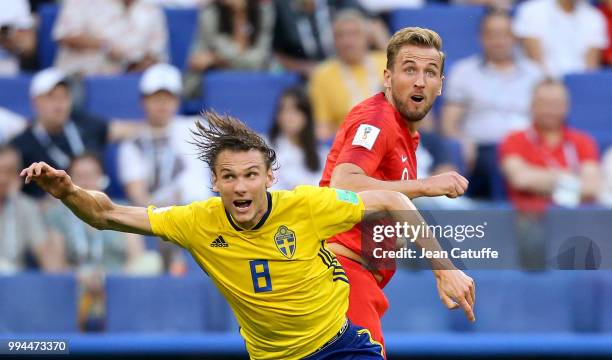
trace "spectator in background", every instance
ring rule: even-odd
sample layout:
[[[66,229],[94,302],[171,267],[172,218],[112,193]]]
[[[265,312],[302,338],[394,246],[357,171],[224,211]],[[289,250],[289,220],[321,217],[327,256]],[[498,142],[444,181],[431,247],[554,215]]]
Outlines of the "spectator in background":
[[[34,21],[30,12],[30,6],[26,0],[11,0],[2,2],[2,10],[0,13],[0,75],[2,76],[19,74],[20,68],[29,69],[34,69],[34,58],[36,42],[36,35],[34,27]]]
[[[445,102],[442,110],[441,125],[443,136],[457,140],[462,144],[470,182],[469,194],[473,197],[490,199],[493,193],[492,174],[498,168],[497,155],[497,145],[510,131],[525,129],[529,124],[529,109],[533,88],[542,78],[543,74],[537,65],[514,51],[516,43],[511,31],[511,19],[506,12],[494,11],[487,14],[483,19],[480,26],[480,41],[482,45],[483,53],[460,60],[455,64],[448,77],[445,93]]]
[[[612,0],[604,0],[600,2],[599,9],[602,13],[606,21],[608,40],[608,46],[604,51],[602,57],[602,62],[607,66],[612,66]]]
[[[290,190],[299,185],[317,185],[322,174],[323,162],[327,154],[326,148],[317,145],[313,116],[310,102],[304,90],[300,88],[290,88],[284,92],[279,101],[273,125],[270,130],[269,135],[270,144],[276,151],[279,169],[275,174],[276,182],[272,188]]]
[[[200,10],[197,35],[194,39],[189,60],[189,73],[185,80],[186,93],[190,97],[195,97],[199,94],[201,76],[203,72],[211,68],[249,70],[262,70],[267,68],[271,53],[272,34],[274,23],[274,8],[271,1],[257,0],[219,0]]]
[[[309,85],[309,94],[312,100],[315,118],[317,122],[317,137],[323,141],[331,139],[349,111],[356,104],[382,90],[383,86],[383,73],[386,63],[386,54],[379,51],[369,51],[367,37],[367,19],[356,10],[348,9],[338,12],[334,20],[333,29],[336,57],[319,64],[315,69],[311,77]]]
[[[214,0],[143,0],[147,3],[166,8],[185,8],[202,7],[206,6]]]
[[[603,205],[612,208],[612,147],[608,147],[603,156],[602,157],[602,164],[603,182],[600,193],[598,197],[599,202]]]
[[[119,150],[119,178],[131,203],[137,206],[147,206],[153,204],[157,206],[168,206],[172,204],[184,204],[194,201],[206,200],[212,194],[207,184],[201,180],[211,178],[207,168],[194,155],[195,149],[190,142],[192,138],[191,129],[195,122],[177,115],[180,103],[180,95],[182,91],[181,75],[178,69],[168,64],[156,64],[143,73],[140,83],[140,90],[146,118],[146,128],[135,137],[121,144]],[[170,246],[166,241],[159,245],[165,268],[175,275],[185,271],[186,264],[181,250]]]
[[[61,239],[64,251],[63,259],[68,267],[76,272],[81,288],[81,293],[79,309],[79,323],[82,330],[91,331],[102,330],[104,318],[104,274],[109,273],[124,273],[144,275],[160,273],[162,265],[159,256],[154,253],[146,253],[142,236],[134,234],[100,231],[82,222],[67,208],[59,201],[54,199],[52,205],[47,208],[45,215],[48,224],[52,232]],[[74,158],[68,170],[72,180],[77,186],[90,190],[104,191],[108,182],[103,172],[102,164],[94,154],[85,153]]]
[[[22,164],[18,152],[14,149],[5,145],[0,147],[0,273],[11,273],[23,270],[28,266],[27,256],[31,254],[40,268],[46,271],[56,271],[61,269],[61,254],[60,249],[49,237],[37,204],[19,191],[21,181],[18,174]]]
[[[530,270],[544,269],[548,258],[546,233],[542,217],[546,209],[552,204],[573,208],[584,202],[594,200],[599,193],[601,178],[597,146],[594,140],[588,135],[565,125],[569,101],[568,91],[563,84],[555,80],[544,80],[535,87],[531,108],[532,124],[531,128],[510,134],[500,146],[500,158],[501,168],[508,184],[510,200],[518,211],[515,219],[520,261],[522,268]]]
[[[9,110],[4,108],[0,107],[0,145],[8,142],[18,135],[24,131],[27,126],[27,122],[25,118],[20,115]]]
[[[193,120],[177,115],[180,103],[180,95],[182,90],[181,75],[178,69],[168,64],[156,64],[144,73],[139,85],[142,98],[142,104],[146,118],[146,127],[136,136],[122,143],[119,149],[119,176],[129,200],[136,206],[145,206],[151,204],[162,206],[176,203],[181,204],[208,198],[211,193],[201,179],[210,177],[206,167],[193,157],[194,150],[190,143]]]
[[[608,37],[606,31],[605,19],[601,13],[586,0],[528,0],[518,6],[513,25],[514,34],[521,39],[525,52],[529,57],[543,66],[548,74],[555,77],[561,77],[569,73],[582,72],[599,68],[601,59],[601,51],[608,46]]]
[[[597,145],[592,137],[580,131],[570,128],[565,125],[569,101],[569,95],[564,85],[556,80],[545,80],[535,87],[531,109],[532,123],[531,128],[510,134],[501,144],[500,151],[502,172],[508,182],[510,199],[519,210],[534,211],[544,210],[552,203],[563,206],[573,207],[584,201],[593,200],[598,194],[601,178]]]
[[[139,126],[134,124],[118,122],[109,122],[82,114],[72,118],[71,113],[72,100],[66,74],[58,69],[50,68],[37,73],[33,78],[30,87],[30,96],[34,112],[34,118],[30,125],[10,143],[20,152],[25,163],[43,161],[57,168],[66,169],[69,165],[72,158],[88,151],[101,155],[107,142],[117,140],[127,136],[138,130]],[[23,187],[23,191],[28,194],[39,198],[45,195],[39,187],[28,184]]]
[[[55,62],[56,66],[67,72],[87,75],[98,74],[118,74],[128,71],[141,71],[153,64],[167,59],[167,32],[164,12],[156,6],[148,4],[141,0],[65,0],[53,31],[53,37],[60,44]]]
[[[296,72],[308,78],[318,62],[332,56],[334,52],[332,21],[338,11],[349,8],[363,10],[357,0],[274,0],[276,12],[276,19],[273,44],[276,60],[282,68]],[[375,46],[380,49],[385,49],[388,37],[380,36],[373,32],[369,32],[374,39],[378,39]]]

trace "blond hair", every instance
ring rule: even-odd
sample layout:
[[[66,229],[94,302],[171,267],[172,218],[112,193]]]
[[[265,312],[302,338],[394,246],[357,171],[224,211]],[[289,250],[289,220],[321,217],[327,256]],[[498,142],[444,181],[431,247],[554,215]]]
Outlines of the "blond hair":
[[[394,65],[396,56],[402,47],[406,45],[412,45],[425,48],[434,48],[439,52],[441,60],[441,73],[443,75],[445,59],[445,55],[442,51],[442,40],[438,33],[430,29],[417,27],[406,27],[396,32],[391,38],[387,47],[387,69],[391,70]]]

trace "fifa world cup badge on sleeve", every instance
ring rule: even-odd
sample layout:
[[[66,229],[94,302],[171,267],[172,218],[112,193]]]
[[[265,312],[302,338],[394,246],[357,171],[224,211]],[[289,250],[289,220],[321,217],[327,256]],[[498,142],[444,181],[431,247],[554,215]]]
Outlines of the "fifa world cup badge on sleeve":
[[[354,204],[358,204],[359,202],[357,194],[355,192],[344,190],[336,190],[337,198],[338,200],[349,203]]]

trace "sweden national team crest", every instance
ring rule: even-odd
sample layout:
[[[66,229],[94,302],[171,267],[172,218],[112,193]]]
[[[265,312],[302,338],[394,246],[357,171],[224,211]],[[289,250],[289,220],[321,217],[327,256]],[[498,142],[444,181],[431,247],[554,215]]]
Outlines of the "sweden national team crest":
[[[274,237],[275,243],[278,249],[286,258],[291,259],[295,253],[296,249],[297,241],[294,231],[290,230],[290,229],[283,225],[278,228],[278,229]]]

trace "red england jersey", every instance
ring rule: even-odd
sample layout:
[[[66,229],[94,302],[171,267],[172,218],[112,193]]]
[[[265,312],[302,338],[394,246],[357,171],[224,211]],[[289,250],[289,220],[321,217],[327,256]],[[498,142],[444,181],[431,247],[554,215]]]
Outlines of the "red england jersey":
[[[410,180],[416,179],[417,173],[416,149],[419,141],[419,133],[410,134],[407,123],[396,109],[386,99],[382,92],[355,106],[346,117],[337,133],[331,150],[328,156],[321,181],[319,186],[329,186],[332,173],[337,164],[350,163],[357,165],[370,177],[385,181]],[[334,236],[328,242],[337,242],[350,249],[357,254],[361,254],[361,231],[359,224],[347,232]],[[384,279],[379,286],[384,287],[395,271],[379,270]]]

